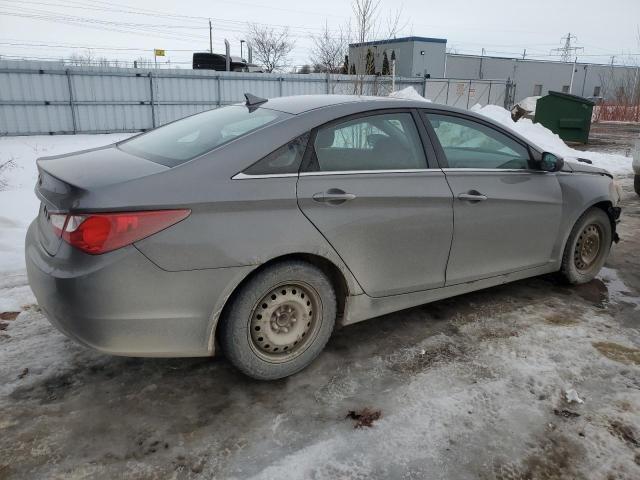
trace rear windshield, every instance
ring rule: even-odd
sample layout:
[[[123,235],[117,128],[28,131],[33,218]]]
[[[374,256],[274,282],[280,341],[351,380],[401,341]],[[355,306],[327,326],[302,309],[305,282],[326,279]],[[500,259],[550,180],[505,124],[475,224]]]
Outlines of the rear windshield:
[[[207,111],[179,120],[118,144],[118,148],[128,153],[142,157],[169,167],[174,167],[205,153],[225,143],[247,134],[259,128],[283,118],[290,117],[286,113],[259,108],[252,111],[243,105],[234,105]]]

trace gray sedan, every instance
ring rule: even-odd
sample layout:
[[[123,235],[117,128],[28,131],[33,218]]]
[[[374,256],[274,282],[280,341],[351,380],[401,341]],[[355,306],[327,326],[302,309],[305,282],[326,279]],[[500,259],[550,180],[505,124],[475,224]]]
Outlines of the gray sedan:
[[[218,347],[242,372],[259,379],[277,379],[302,370],[321,352],[334,328],[432,301],[557,270],[571,283],[588,282],[599,272],[617,235],[619,190],[608,172],[578,163],[568,163],[488,119],[466,111],[412,100],[327,95],[287,97],[267,100],[247,95],[247,102],[194,115],[110,146],[38,160],[39,178],[35,189],[42,206],[26,237],[28,279],[41,307],[53,324],[79,343],[106,353],[131,356],[212,356]]]

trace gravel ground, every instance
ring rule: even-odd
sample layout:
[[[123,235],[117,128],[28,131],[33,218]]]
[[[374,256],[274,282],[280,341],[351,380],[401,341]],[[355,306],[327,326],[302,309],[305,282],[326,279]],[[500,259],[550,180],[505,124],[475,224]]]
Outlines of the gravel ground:
[[[326,350],[312,366],[292,378],[269,383],[253,381],[237,373],[224,359],[129,359],[101,355],[74,344],[52,328],[40,312],[21,272],[0,279],[0,478],[109,479],[265,478],[316,479],[356,478],[449,479],[564,479],[573,478],[640,479],[640,199],[631,190],[631,176],[621,179],[625,192],[620,239],[599,278],[578,288],[562,285],[554,275],[530,279],[438,302],[347,327],[335,333]]]

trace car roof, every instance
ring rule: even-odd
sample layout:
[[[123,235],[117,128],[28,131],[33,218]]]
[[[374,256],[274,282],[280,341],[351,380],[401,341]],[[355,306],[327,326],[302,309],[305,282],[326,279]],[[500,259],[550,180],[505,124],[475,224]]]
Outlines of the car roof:
[[[350,107],[346,109],[341,108],[342,115],[359,113],[373,110],[391,108],[419,108],[446,113],[455,113],[474,118],[493,125],[499,129],[507,130],[512,135],[542,153],[543,149],[508,126],[473,111],[451,106],[429,102],[422,100],[390,97],[343,95],[322,94],[320,95],[302,95],[273,98],[264,103],[260,104],[259,108],[271,109],[297,115],[322,109],[339,106]]]
[[[379,108],[396,108],[436,106],[425,101],[386,97],[347,95],[322,94],[318,95],[301,95],[280,97],[272,98],[259,106],[262,108],[276,110],[296,115],[312,110],[350,103],[357,103],[361,110],[365,110]]]

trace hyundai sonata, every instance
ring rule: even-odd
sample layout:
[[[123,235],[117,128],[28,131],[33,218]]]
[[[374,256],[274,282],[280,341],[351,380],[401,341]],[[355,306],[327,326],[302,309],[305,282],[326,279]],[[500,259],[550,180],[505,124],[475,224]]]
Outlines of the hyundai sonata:
[[[558,271],[571,283],[591,281],[601,268],[616,237],[619,193],[610,173],[587,165],[567,162],[487,118],[466,111],[413,100],[324,95],[287,97],[265,100],[247,94],[247,102],[200,113],[106,147],[39,159],[36,193],[41,201],[40,213],[27,233],[26,254],[29,282],[46,316],[64,333],[86,346],[111,354],[133,356],[211,356],[218,347],[238,369],[258,379],[274,379],[293,374],[308,365],[322,350],[336,325],[341,326],[432,301],[528,277]]]

